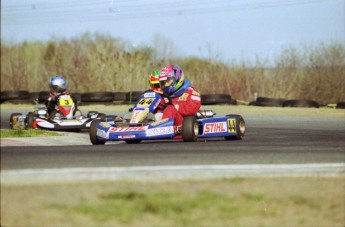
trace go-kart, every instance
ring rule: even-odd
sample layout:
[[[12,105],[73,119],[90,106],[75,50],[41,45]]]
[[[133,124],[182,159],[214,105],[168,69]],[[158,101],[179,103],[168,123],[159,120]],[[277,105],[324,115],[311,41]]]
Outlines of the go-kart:
[[[76,108],[76,106],[73,100],[70,95],[62,95],[58,97],[57,104],[58,102],[57,108],[48,115],[47,110],[45,105],[43,104],[36,103],[33,112],[29,112],[26,116],[20,113],[15,113],[11,114],[10,119],[10,125],[11,129],[26,129],[30,128],[37,129],[62,130],[71,130],[88,129],[90,126],[92,121],[96,119],[100,119],[105,117],[105,114],[94,111],[89,111],[85,117],[80,110]]]
[[[182,126],[174,126],[174,120],[169,118],[163,119],[159,119],[156,109],[160,106],[161,101],[164,97],[156,92],[148,91],[142,95],[138,101],[130,111],[122,117],[118,116],[95,120],[91,124],[89,134],[92,145],[102,145],[109,141],[124,141],[129,144],[139,143],[143,140],[172,139],[181,139],[186,142],[195,142],[199,138],[223,137],[227,140],[241,140],[245,133],[245,120],[239,115],[232,114],[221,117],[213,117],[217,114],[211,110],[200,110],[196,116],[192,116],[184,117]]]

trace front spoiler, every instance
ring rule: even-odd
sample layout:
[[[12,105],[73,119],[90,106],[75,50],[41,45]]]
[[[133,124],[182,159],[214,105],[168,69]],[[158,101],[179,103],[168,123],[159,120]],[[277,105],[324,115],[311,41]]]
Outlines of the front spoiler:
[[[92,121],[96,119],[86,118],[79,120],[75,119],[69,120],[63,119],[65,120],[55,120],[40,118],[36,118],[33,123],[33,128],[47,129],[52,130],[65,130],[84,129],[88,129],[90,126]]]
[[[106,122],[101,122],[97,127],[97,139],[101,141],[108,141],[131,140],[144,140],[165,139],[169,139],[175,137],[176,133],[176,127],[172,125],[174,123],[173,119],[168,119],[163,122],[158,122],[148,125],[144,126],[124,127],[116,127]]]

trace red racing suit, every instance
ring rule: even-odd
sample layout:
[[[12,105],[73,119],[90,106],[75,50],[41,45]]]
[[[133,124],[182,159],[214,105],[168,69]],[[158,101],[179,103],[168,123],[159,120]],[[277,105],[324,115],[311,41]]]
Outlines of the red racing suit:
[[[173,96],[172,95],[171,100],[173,105],[167,105],[164,110],[163,113],[162,119],[169,118],[173,118],[174,120],[174,125],[177,126],[182,125],[183,121],[183,117],[196,115],[201,105],[201,98],[199,93],[192,87],[188,87],[181,95],[175,97]],[[164,102],[164,98],[162,101]]]

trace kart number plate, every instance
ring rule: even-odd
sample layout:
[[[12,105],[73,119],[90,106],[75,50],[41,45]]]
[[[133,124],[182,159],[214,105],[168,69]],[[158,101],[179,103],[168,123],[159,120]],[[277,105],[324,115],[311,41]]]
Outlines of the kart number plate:
[[[60,106],[72,106],[73,104],[73,102],[72,98],[60,98],[59,102]]]
[[[154,100],[154,98],[143,98],[138,102],[137,107],[146,107],[150,105]]]

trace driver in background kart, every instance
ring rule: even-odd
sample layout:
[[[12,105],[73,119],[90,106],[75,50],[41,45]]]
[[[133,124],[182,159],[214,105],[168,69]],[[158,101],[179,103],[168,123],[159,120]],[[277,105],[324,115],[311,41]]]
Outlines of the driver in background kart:
[[[55,111],[55,109],[58,104],[58,97],[62,95],[70,95],[70,93],[67,89],[67,83],[64,77],[60,75],[57,75],[50,78],[49,86],[50,88],[50,92],[49,97],[46,103],[46,105],[48,114],[49,116],[54,109]],[[74,99],[72,96],[72,98],[75,104],[77,105]],[[76,106],[76,107],[77,110],[77,106]]]
[[[163,92],[160,85],[159,78],[159,72],[161,71],[157,70],[155,70],[151,72],[149,79],[150,90],[154,91],[160,94],[163,94]]]
[[[160,71],[159,76],[159,80],[160,86],[163,91],[163,97],[162,102],[166,103],[163,112],[162,119],[169,118],[174,118],[174,126],[181,126],[183,122],[183,117],[196,115],[200,108],[201,104],[201,98],[199,93],[196,89],[192,87],[190,81],[184,79],[184,75],[182,69],[176,64],[168,64]]]

